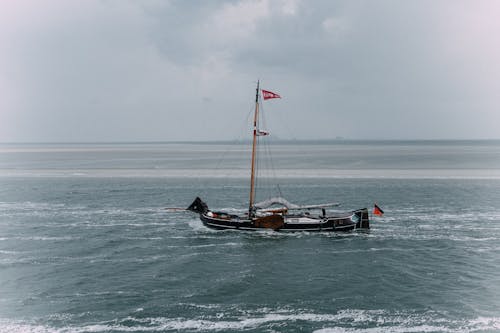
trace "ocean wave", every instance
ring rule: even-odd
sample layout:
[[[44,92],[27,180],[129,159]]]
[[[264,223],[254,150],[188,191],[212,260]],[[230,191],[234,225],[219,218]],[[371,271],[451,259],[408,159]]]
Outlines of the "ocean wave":
[[[433,222],[443,221],[476,222],[474,221],[481,222],[500,221],[500,212],[496,211],[491,212],[477,212],[455,213],[449,213],[445,212],[441,213],[431,213],[409,214],[404,214],[401,216],[408,220],[419,221],[435,221]],[[457,225],[453,227],[463,227],[463,225]]]
[[[395,333],[418,332],[461,332],[491,331],[500,329],[500,317],[484,317],[480,316],[468,319],[451,319],[434,312],[398,311],[394,312],[383,310],[359,310],[353,309],[341,310],[334,314],[323,314],[306,311],[280,310],[271,311],[266,310],[235,317],[231,317],[222,313],[196,318],[174,317],[147,317],[143,318],[131,316],[105,321],[76,324],[68,324],[73,318],[63,317],[61,326],[43,323],[43,319],[29,320],[0,319],[0,324],[3,332],[16,333],[21,332],[66,333],[101,332],[118,331],[131,332],[196,331],[202,332],[247,330],[284,332],[297,329],[308,330],[318,333],[356,332],[369,333],[390,332]],[[140,309],[133,311],[143,313],[144,309]]]
[[[13,214],[30,213],[45,213],[56,212],[60,214],[85,215],[97,214],[116,215],[131,214],[140,216],[143,215],[165,216],[165,209],[162,207],[151,206],[141,207],[121,207],[119,208],[114,206],[92,207],[80,204],[72,204],[60,202],[44,202],[22,201],[17,202],[0,202],[0,212]]]
[[[62,241],[71,241],[78,240],[82,239],[82,237],[76,236],[13,236],[11,237],[4,237],[0,238],[0,240],[6,241],[7,240],[29,241],[49,241],[53,242]]]

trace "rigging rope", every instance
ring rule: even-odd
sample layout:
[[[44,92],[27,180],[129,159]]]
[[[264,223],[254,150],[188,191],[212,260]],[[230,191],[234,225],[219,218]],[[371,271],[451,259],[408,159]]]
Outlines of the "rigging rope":
[[[262,148],[264,150],[265,160],[267,162],[267,166],[266,170],[270,171],[269,177],[266,177],[267,183],[268,193],[268,197],[272,197],[276,195],[273,193],[273,189],[277,191],[278,196],[282,197],[283,196],[277,180],[276,168],[275,167],[274,162],[271,151],[271,147],[270,143],[268,139],[262,139],[263,143]],[[266,119],[265,112],[261,106],[262,124],[264,129],[267,130]]]

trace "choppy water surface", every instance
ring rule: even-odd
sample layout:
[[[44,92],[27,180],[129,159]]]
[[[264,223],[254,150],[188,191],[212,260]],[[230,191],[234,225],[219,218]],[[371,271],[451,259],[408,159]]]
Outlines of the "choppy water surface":
[[[443,165],[442,146],[416,147],[429,161],[418,164],[424,172],[415,177],[391,176],[394,169],[414,171],[402,162],[395,168],[380,156],[404,157],[406,145],[390,146],[358,146],[353,151],[380,151],[371,157],[360,156],[359,177],[328,176],[343,168],[328,168],[328,145],[319,145],[325,164],[318,167],[329,172],[313,178],[311,168],[303,165],[286,166],[296,172],[280,179],[282,193],[292,201],[306,203],[340,201],[344,210],[370,206],[376,201],[387,213],[381,218],[373,218],[371,231],[339,234],[213,231],[203,227],[197,217],[186,213],[164,211],[167,206],[186,206],[199,194],[214,208],[245,207],[248,181],[236,175],[229,178],[170,174],[168,170],[203,169],[197,160],[198,150],[185,145],[182,163],[170,165],[170,150],[153,145],[141,152],[134,148],[127,159],[127,147],[110,145],[111,154],[89,151],[87,168],[74,159],[79,153],[71,146],[66,154],[60,150],[40,152],[36,147],[7,147],[0,153],[2,174],[0,178],[0,332],[116,332],[185,331],[229,332],[241,330],[251,332],[500,332],[500,180],[495,177],[498,145],[480,146],[477,153],[466,145],[461,157],[460,145],[451,147],[454,163]],[[346,150],[342,164],[356,163],[356,156],[347,146],[337,145],[332,150]],[[244,164],[230,151],[234,171]],[[484,169],[480,161],[466,162],[471,155],[484,156]],[[386,170],[381,177],[370,177],[367,170]],[[445,177],[449,168],[461,172],[459,176]],[[437,176],[424,177],[428,170],[442,170]],[[274,160],[276,164],[287,160],[288,153]],[[53,154],[58,155],[63,166],[57,165]],[[217,144],[206,148],[220,153]],[[156,155],[148,157],[148,149],[154,149]],[[301,179],[301,169],[311,173]],[[97,174],[97,170],[106,170],[106,174]],[[294,151],[292,144],[284,150]]]

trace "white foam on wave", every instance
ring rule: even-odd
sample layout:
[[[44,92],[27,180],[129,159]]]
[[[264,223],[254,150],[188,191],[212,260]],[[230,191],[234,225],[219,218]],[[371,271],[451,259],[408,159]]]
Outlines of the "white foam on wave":
[[[19,321],[0,320],[0,326],[3,333],[58,333],[63,331],[58,329],[42,325],[30,324]]]
[[[187,222],[187,223],[191,229],[196,232],[209,233],[216,233],[219,231],[205,227],[200,220],[196,219],[189,219]]]
[[[402,326],[395,326],[391,327],[383,326],[379,327],[363,328],[353,328],[337,327],[325,328],[312,331],[315,333],[403,333],[426,332],[457,332],[456,329],[447,328],[442,326],[422,325],[419,325],[410,327]]]
[[[387,332],[392,333],[427,332],[451,332],[495,330],[500,328],[500,317],[480,317],[473,319],[454,320],[442,317],[438,317],[436,313],[431,312],[420,314],[414,313],[410,311],[405,311],[393,313],[383,311],[376,315],[373,311],[354,310],[353,315],[358,318],[354,320],[362,323],[364,327],[346,327],[345,323],[341,323],[313,331],[316,333],[338,333],[342,332],[357,333],[383,333]],[[364,318],[360,320],[359,315]]]
[[[49,210],[65,208],[67,204],[61,203],[52,203],[40,202],[25,201],[21,202],[0,202],[0,209],[3,210],[13,209],[18,210]]]
[[[4,250],[0,250],[0,254],[9,255],[13,255],[24,254],[34,252],[32,251],[18,251]],[[7,238],[0,238],[0,240],[4,240]]]
[[[470,323],[474,328],[474,330],[482,331],[493,330],[500,330],[500,318],[498,317],[482,317],[482,316],[477,318],[470,321]]]
[[[313,333],[403,333],[426,332],[477,332],[496,331],[500,329],[500,318],[482,318],[474,319],[466,323],[462,323],[458,322],[451,326],[447,326],[445,322],[440,325],[423,324],[407,325],[381,326],[377,327],[361,328],[331,327],[314,330]]]
[[[259,317],[250,317],[239,320],[220,320],[192,319],[176,318],[172,319],[166,318],[148,318],[142,319],[126,318],[131,321],[139,323],[141,325],[133,327],[138,331],[143,330],[153,330],[157,331],[168,330],[197,330],[208,331],[231,330],[237,330],[257,328],[263,325],[276,322],[304,321],[311,322],[322,322],[335,320],[336,315],[307,313],[297,314],[288,314],[272,313]],[[120,327],[123,325],[117,325]]]
[[[165,238],[161,237],[140,237],[136,236],[138,237],[123,237],[123,239],[128,240],[162,240]]]
[[[0,319],[0,325],[2,332],[17,333],[23,332],[44,333],[73,333],[119,331],[128,332],[194,331],[228,331],[258,329],[270,329],[274,327],[284,328],[295,323],[300,328],[306,323],[314,325],[322,324],[323,328],[313,331],[317,333],[379,333],[386,332],[393,333],[424,332],[491,331],[500,329],[500,317],[479,317],[472,319],[449,319],[432,312],[424,313],[416,313],[411,311],[393,312],[382,310],[342,310],[334,314],[320,314],[304,311],[280,310],[274,311],[267,309],[238,317],[226,318],[223,312],[212,316],[204,316],[200,318],[186,318],[178,317],[174,318],[160,317],[138,318],[130,316],[121,319],[57,327],[18,320]],[[144,312],[141,307],[134,312]]]
[[[500,211],[491,211],[489,212],[474,212],[452,213],[429,213],[429,212],[413,214],[406,215],[403,213],[404,218],[409,219],[414,221],[431,222],[446,221],[455,222],[453,221],[462,222],[483,222],[500,221]]]
[[[192,248],[198,248],[217,247],[226,247],[224,246],[231,247],[239,247],[243,245],[243,243],[235,242],[229,242],[225,243],[217,243],[211,244],[193,245],[189,245],[173,246],[170,247]]]
[[[0,239],[1,240],[12,240],[31,241],[68,241],[79,240],[83,238],[81,237],[67,236],[14,236],[12,237],[4,237]]]

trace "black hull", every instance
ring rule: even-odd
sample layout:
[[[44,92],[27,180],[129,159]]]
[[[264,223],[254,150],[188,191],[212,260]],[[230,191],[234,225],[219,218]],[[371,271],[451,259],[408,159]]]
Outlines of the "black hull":
[[[282,232],[300,232],[304,231],[311,232],[344,231],[350,231],[356,229],[369,229],[369,219],[368,210],[365,208],[338,216],[318,217],[311,217],[303,215],[298,216],[288,215],[284,215],[284,224],[278,228],[268,228],[256,225],[255,221],[242,216],[229,215],[222,213],[211,213],[210,216],[206,213],[200,213],[200,219],[205,226],[212,229],[221,230],[233,230],[254,231],[270,229]]]

